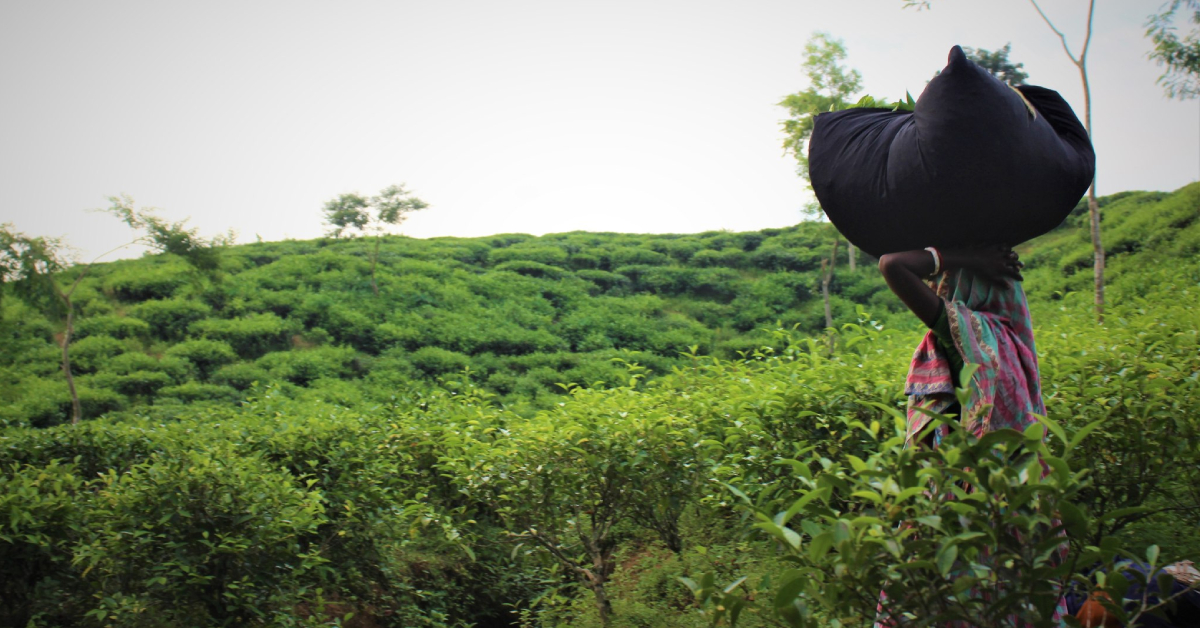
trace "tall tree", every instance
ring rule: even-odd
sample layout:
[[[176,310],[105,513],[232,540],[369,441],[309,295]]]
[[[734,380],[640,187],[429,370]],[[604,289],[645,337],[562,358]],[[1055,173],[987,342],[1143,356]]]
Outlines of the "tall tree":
[[[387,187],[374,197],[366,198],[356,193],[342,194],[324,205],[325,222],[330,228],[327,235],[336,238],[346,236],[374,234],[374,244],[370,258],[370,282],[374,294],[378,296],[379,292],[376,280],[376,272],[382,236],[386,233],[388,225],[397,225],[403,222],[409,213],[426,208],[428,204],[416,197],[401,184]]]
[[[787,110],[789,116],[782,124],[785,136],[783,144],[785,152],[794,156],[797,161],[797,173],[808,183],[809,179],[807,145],[813,131],[816,114],[846,107],[854,102],[853,96],[861,89],[861,75],[857,70],[845,67],[840,63],[848,56],[843,42],[824,32],[815,32],[810,37],[805,47],[804,69],[810,83],[807,89],[784,97],[778,104]],[[856,270],[856,249],[850,243],[848,257],[850,270]],[[815,216],[821,216],[819,205],[811,204],[806,209],[806,213]]]
[[[817,32],[812,34],[805,47],[804,71],[810,82],[808,89],[786,96],[777,104],[788,111],[789,116],[782,124],[785,135],[783,146],[786,152],[794,155],[798,164],[797,172],[805,181],[809,180],[807,150],[807,143],[813,131],[815,116],[820,113],[842,108],[854,102],[853,95],[861,89],[861,75],[857,70],[844,67],[840,64],[847,56],[844,44],[827,33]]]
[[[1078,68],[1081,79],[1084,97],[1085,128],[1090,139],[1094,140],[1091,118],[1091,106],[1090,87],[1086,63],[1093,30],[1093,21],[1095,0],[1089,0],[1086,31],[1082,47],[1077,56],[1072,52],[1065,36],[1051,21],[1035,0],[1029,0],[1047,25],[1060,39],[1064,50],[1068,57]],[[1094,299],[1097,321],[1103,324],[1105,303],[1104,290],[1105,251],[1102,245],[1099,208],[1096,192],[1096,179],[1094,176],[1088,191],[1088,205],[1091,237],[1094,257]]]
[[[1164,86],[1166,94],[1171,98],[1188,99],[1200,97],[1200,0],[1171,0],[1163,6],[1161,12],[1150,16],[1147,21],[1147,35],[1156,46],[1148,56],[1166,68],[1157,81]],[[1191,30],[1181,38],[1176,32],[1174,20],[1181,8],[1185,14],[1190,14]]]

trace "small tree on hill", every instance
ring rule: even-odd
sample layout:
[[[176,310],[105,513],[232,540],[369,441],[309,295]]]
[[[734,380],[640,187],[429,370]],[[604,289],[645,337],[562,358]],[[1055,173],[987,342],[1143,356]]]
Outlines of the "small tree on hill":
[[[847,107],[855,102],[853,97],[861,88],[861,76],[858,71],[841,65],[847,54],[843,43],[827,33],[817,32],[812,34],[805,47],[805,58],[803,66],[810,82],[809,89],[785,96],[778,104],[788,111],[789,116],[782,124],[785,137],[783,144],[785,152],[794,156],[797,161],[797,174],[809,184],[809,165],[806,147],[813,132],[816,114]],[[851,272],[856,268],[856,251],[854,245],[848,244],[848,261]],[[806,207],[805,213],[815,216],[821,216],[820,205],[811,204]]]
[[[328,236],[335,238],[358,235],[374,235],[375,240],[371,255],[370,280],[373,292],[377,297],[379,292],[376,280],[376,271],[381,240],[389,225],[398,225],[404,221],[409,213],[426,208],[428,204],[416,197],[401,184],[390,186],[381,191],[378,196],[367,198],[355,193],[348,193],[326,202],[323,208],[326,223],[329,227]]]
[[[968,58],[1000,80],[1011,86],[1024,85],[1029,75],[1023,71],[1023,63],[1015,63],[1008,58],[1011,51],[1011,43],[1006,43],[1003,47],[995,51],[990,51],[980,48],[964,47],[964,52]]]
[[[144,233],[129,244],[142,244],[158,252],[177,255],[199,272],[212,276],[219,271],[222,248],[232,244],[237,235],[232,231],[206,240],[200,237],[198,228],[187,228],[187,219],[171,223],[158,216],[155,208],[135,208],[133,199],[128,194],[108,197],[111,206],[103,210],[116,216],[132,228]]]
[[[1167,95],[1172,98],[1189,99],[1200,97],[1200,0],[1172,0],[1164,5],[1161,13],[1151,15],[1147,21],[1147,35],[1156,46],[1148,56],[1167,69],[1157,81],[1164,86]],[[1181,38],[1173,25],[1175,14],[1184,8],[1183,14],[1190,16],[1191,30]]]
[[[135,209],[133,199],[126,195],[108,197],[112,205],[105,211],[115,214],[132,227],[145,231],[144,235],[100,255],[83,265],[70,285],[63,288],[56,277],[73,265],[66,254],[68,247],[60,238],[32,237],[17,231],[9,222],[0,226],[0,289],[11,284],[14,293],[31,305],[51,315],[65,317],[65,327],[60,343],[62,352],[61,366],[72,401],[71,424],[78,424],[82,418],[82,409],[71,366],[70,346],[74,332],[75,315],[72,297],[94,263],[110,254],[136,244],[146,245],[156,250],[181,256],[196,269],[208,273],[214,273],[219,268],[220,248],[232,240],[232,233],[205,241],[199,237],[196,229],[186,229],[186,221],[169,223],[156,215],[153,209]]]

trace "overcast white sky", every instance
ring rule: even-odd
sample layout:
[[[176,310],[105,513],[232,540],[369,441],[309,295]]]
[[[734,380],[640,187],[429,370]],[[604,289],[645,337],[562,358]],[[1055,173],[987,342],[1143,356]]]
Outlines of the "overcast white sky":
[[[126,193],[174,220],[188,217],[208,236],[233,227],[242,242],[319,236],[322,202],[345,191],[374,192],[401,181],[431,205],[397,230],[416,237],[572,231],[693,232],[716,229],[747,230],[795,224],[809,196],[781,147],[779,98],[807,87],[801,66],[804,42],[817,29],[843,39],[868,92],[893,98],[919,93],[954,44],[994,49],[1012,42],[1012,58],[1025,64],[1031,82],[1060,90],[1082,118],[1082,92],[1077,71],[1028,1],[935,0],[932,11],[903,10],[901,0],[563,0],[294,1],[178,2],[3,0],[0,8],[0,220],[34,235],[64,236],[86,259],[130,239],[132,233],[113,217],[84,211],[106,205],[105,196]],[[1143,23],[1161,0],[1099,0],[1090,57],[1099,192],[1105,194],[1129,189],[1172,190],[1200,178],[1200,101],[1168,101],[1154,81],[1161,71],[1148,59]],[[1085,0],[1044,0],[1043,5],[1077,50],[1083,38]]]

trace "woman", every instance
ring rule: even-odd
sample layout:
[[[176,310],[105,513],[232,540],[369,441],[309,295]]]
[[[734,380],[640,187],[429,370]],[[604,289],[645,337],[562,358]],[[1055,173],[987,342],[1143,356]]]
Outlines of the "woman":
[[[1023,429],[1037,420],[1035,415],[1044,415],[1035,347],[1027,303],[1021,286],[1023,265],[1010,247],[1000,245],[969,249],[928,249],[887,254],[880,258],[879,268],[890,288],[930,330],[915,352],[905,387],[909,396],[908,435],[911,442],[927,425],[930,417],[914,409],[921,406],[933,412],[961,416],[963,426],[976,435],[1003,428]],[[953,390],[965,384],[958,379],[965,364],[978,365],[966,387],[970,392],[966,408],[960,408]],[[947,428],[943,427],[928,437],[935,447]],[[933,278],[934,286],[927,284],[924,278]]]
[[[1037,358],[1028,307],[1021,284],[1023,264],[1011,247],[996,245],[970,249],[927,249],[887,254],[880,258],[879,267],[890,288],[930,330],[915,351],[905,387],[909,400],[907,435],[910,445],[928,425],[930,417],[915,408],[960,417],[961,425],[976,436],[998,429],[1010,428],[1022,431],[1045,413],[1041,392]],[[925,436],[924,445],[937,447],[950,428],[942,425]],[[966,408],[960,406],[954,389],[967,388]],[[964,365],[976,365],[968,382],[961,381]],[[1066,604],[1061,600],[1054,619],[1066,616]],[[881,620],[876,627],[893,626],[886,620]]]

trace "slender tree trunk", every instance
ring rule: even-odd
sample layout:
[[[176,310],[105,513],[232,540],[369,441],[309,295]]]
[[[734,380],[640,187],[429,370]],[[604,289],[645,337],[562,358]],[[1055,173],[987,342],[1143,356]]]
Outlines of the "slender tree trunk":
[[[824,301],[824,307],[826,326],[828,328],[833,327],[833,321],[831,312],[830,293],[830,286],[831,282],[834,277],[834,269],[839,241],[835,239],[833,245],[831,254],[829,260],[822,260],[822,293]]]
[[[69,348],[73,331],[73,306],[69,294],[60,293],[59,295],[67,308],[66,327],[62,341],[62,369],[67,382],[72,401],[72,412],[71,423],[76,426],[81,420],[81,405],[75,384],[71,368],[69,352]]]
[[[1099,209],[1095,189],[1094,177],[1088,192],[1088,203],[1091,235],[1094,257],[1094,281],[1095,309],[1098,323],[1103,324],[1105,307],[1104,286],[1105,253],[1102,245]],[[1090,88],[1086,66],[1087,55],[1093,30],[1093,21],[1095,0],[1089,0],[1086,35],[1084,43],[1078,58],[1072,53],[1067,43],[1065,35],[1055,26],[1041,9],[1036,0],[1030,0],[1034,7],[1045,22],[1060,39],[1065,52],[1079,70],[1084,94],[1085,127],[1090,140],[1093,136],[1091,118]]]
[[[827,330],[833,327],[830,298],[830,285],[833,278],[839,240],[835,238],[833,244],[830,256],[827,260],[822,260],[822,292],[824,303],[824,309],[826,325]],[[828,332],[828,351],[830,356],[834,354],[835,341],[835,337],[832,332]]]
[[[594,595],[598,614],[602,625],[607,626],[611,623],[612,609],[611,602],[606,592],[605,583],[606,579],[602,575],[598,577],[594,574],[591,574],[592,579],[588,584]]]
[[[1094,258],[1094,279],[1095,309],[1098,323],[1104,323],[1105,295],[1105,284],[1104,280],[1106,256],[1101,237],[1100,216],[1096,192],[1096,181],[1094,177],[1088,191],[1088,204],[1090,224],[1090,233],[1093,246]],[[1090,140],[1092,136],[1090,90],[1085,64],[1080,63],[1080,71],[1084,88],[1085,114],[1085,126]]]
[[[380,236],[377,235],[375,239],[374,250],[371,260],[370,275],[370,280],[374,295],[377,297],[379,296],[379,290],[376,281],[376,270],[380,247]]]
[[[848,246],[847,244],[848,252],[849,270],[853,273],[856,269],[856,248],[853,244],[848,241]]]
[[[832,327],[831,305],[830,303],[829,286],[832,273],[828,260],[822,260],[822,281],[821,286],[824,308],[826,328]]]
[[[579,532],[579,538],[591,562],[591,568],[586,567],[587,563],[580,563],[577,558],[564,552],[555,538],[530,528],[525,534],[544,548],[576,577],[580,583],[593,592],[597,611],[602,625],[607,626],[611,623],[612,606],[605,586],[615,567],[613,554],[616,546],[608,538],[610,522],[601,525],[600,531],[593,527],[591,533]]]

